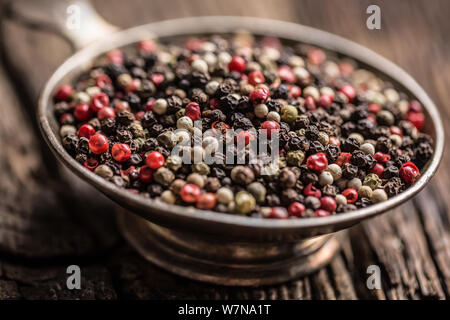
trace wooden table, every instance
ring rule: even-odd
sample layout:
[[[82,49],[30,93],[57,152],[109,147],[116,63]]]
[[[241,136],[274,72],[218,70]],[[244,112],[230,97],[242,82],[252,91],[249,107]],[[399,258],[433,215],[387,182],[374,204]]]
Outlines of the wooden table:
[[[149,299],[153,298],[320,299],[445,299],[450,297],[450,213],[449,209],[450,152],[446,152],[440,170],[430,186],[412,201],[394,211],[352,228],[340,254],[325,268],[314,274],[283,285],[260,288],[227,288],[197,283],[168,274],[145,261],[126,244],[116,229],[113,213],[115,206],[84,184],[61,178],[61,169],[42,141],[35,124],[34,113],[38,92],[50,74],[70,53],[69,45],[56,36],[24,27],[8,19],[1,18],[0,113],[0,299]],[[450,102],[450,4],[445,0],[350,1],[276,0],[271,1],[251,0],[202,1],[164,0],[141,1],[99,0],[94,3],[109,21],[123,28],[152,21],[176,17],[213,14],[258,16],[302,23],[336,33],[367,46],[395,62],[412,74],[429,93],[440,109],[449,142]],[[83,279],[82,290],[66,290],[66,267],[72,264],[80,265]],[[366,7],[371,4],[380,5],[382,14],[382,30],[366,29]],[[382,290],[368,290],[366,286],[368,265],[377,265],[381,268]]]

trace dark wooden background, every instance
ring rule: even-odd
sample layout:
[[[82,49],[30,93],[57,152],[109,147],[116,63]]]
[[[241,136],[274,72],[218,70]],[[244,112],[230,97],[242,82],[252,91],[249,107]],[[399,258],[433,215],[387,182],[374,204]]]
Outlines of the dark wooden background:
[[[431,185],[412,201],[394,211],[352,228],[342,250],[329,266],[312,275],[282,285],[262,288],[226,288],[197,283],[171,275],[147,263],[127,245],[116,230],[114,219],[114,206],[85,185],[61,177],[60,169],[43,143],[35,124],[34,111],[39,91],[51,73],[71,52],[68,44],[52,34],[26,28],[2,15],[0,32],[1,59],[0,70],[0,299],[148,299],[152,298],[323,299],[448,299],[450,295],[450,241],[449,206],[450,154],[447,149],[441,166]],[[450,3],[446,0],[346,1],[324,0],[220,0],[157,0],[147,1],[97,0],[94,4],[107,20],[123,28],[163,19],[199,15],[240,15],[264,17],[302,23],[338,34],[365,45],[395,62],[412,74],[427,91],[440,109],[449,142],[450,108]],[[382,14],[382,30],[369,31],[365,26],[366,9],[369,4],[379,4]],[[66,290],[66,267],[71,264],[81,265],[83,281],[81,290]],[[373,264],[381,266],[382,290],[368,290],[366,286],[366,268]],[[1,9],[8,1],[0,1]]]

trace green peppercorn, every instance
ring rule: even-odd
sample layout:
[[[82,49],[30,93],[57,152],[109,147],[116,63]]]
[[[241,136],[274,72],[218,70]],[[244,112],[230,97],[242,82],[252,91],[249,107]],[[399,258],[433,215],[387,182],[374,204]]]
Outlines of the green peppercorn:
[[[179,119],[185,116],[185,108],[181,108],[183,109],[178,110],[175,115],[176,115],[176,118]]]
[[[242,214],[246,214],[252,211],[254,208],[256,204],[255,198],[248,192],[244,191],[241,191],[236,194],[235,199],[235,210]]]
[[[263,203],[265,200],[266,193],[266,189],[261,183],[257,182],[254,182],[249,185],[248,185],[247,189],[254,197],[258,203]]]
[[[171,170],[175,172],[181,168],[182,164],[182,158],[178,156],[174,155],[169,155],[171,156],[168,156],[165,162],[165,166]]]
[[[306,130],[305,128],[302,128],[298,130],[297,133],[298,136],[305,136]]]
[[[145,138],[146,136],[144,130],[142,126],[139,122],[135,121],[129,125],[129,129],[132,133],[135,138]]]
[[[374,190],[380,187],[382,183],[382,181],[378,176],[378,175],[371,173],[372,174],[368,174],[364,179],[363,185],[368,186],[373,190]]]
[[[155,181],[161,185],[167,187],[168,187],[175,178],[175,176],[173,172],[169,169],[164,167],[161,167],[154,172],[153,177],[154,181]]]
[[[282,120],[288,123],[293,123],[296,119],[298,115],[298,109],[295,107],[291,105],[286,105],[281,108],[281,120]]]
[[[294,166],[300,167],[304,160],[305,156],[304,152],[300,150],[295,150],[297,151],[291,151],[287,153],[286,159],[288,164]]]
[[[193,164],[192,167],[192,171],[196,173],[198,173],[202,175],[208,175],[210,172],[210,168],[207,164],[202,162],[203,163]]]
[[[113,177],[114,174],[113,173],[111,168],[107,165],[99,165],[94,171],[94,173],[105,179],[109,179]]]
[[[178,144],[178,138],[174,132],[170,131],[166,131],[157,136],[157,140],[160,144],[169,149],[171,149]]]

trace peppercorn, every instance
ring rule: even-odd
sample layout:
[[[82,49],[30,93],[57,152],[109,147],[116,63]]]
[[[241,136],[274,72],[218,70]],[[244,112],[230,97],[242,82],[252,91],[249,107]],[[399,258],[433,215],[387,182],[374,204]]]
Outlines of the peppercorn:
[[[94,173],[105,179],[109,179],[113,177],[113,172],[109,166],[102,164],[95,168]]]
[[[289,123],[293,123],[296,119],[298,115],[298,109],[295,107],[291,105],[286,105],[281,108],[281,120],[286,122]]]
[[[364,185],[365,186],[361,186],[358,191],[358,194],[360,198],[369,198],[369,200],[372,196],[372,188],[368,186]]]
[[[201,189],[204,187],[206,180],[205,182],[205,177],[198,173],[193,173],[189,175],[186,180],[187,183],[193,184],[197,186]]]
[[[382,189],[378,189],[374,190],[371,197],[371,201],[374,203],[378,203],[381,202],[386,201],[388,197],[387,196],[386,192]]]
[[[172,171],[164,167],[161,167],[155,171],[153,175],[153,178],[155,181],[163,186],[168,187],[175,178],[175,176]]]
[[[248,167],[246,166],[235,166],[231,171],[231,179],[236,183],[242,185],[247,185],[251,183],[254,179],[254,174],[252,170]]]
[[[382,183],[381,179],[375,174],[371,173],[364,178],[364,182],[362,183],[366,186],[368,186],[373,190],[374,190],[380,187]]]
[[[178,195],[181,191],[181,190],[186,183],[187,182],[181,179],[176,179],[171,183],[170,188],[170,190],[176,195]]]
[[[198,173],[202,175],[209,175],[210,171],[210,167],[205,163],[204,162],[200,163],[194,164],[191,166],[193,172]]]
[[[357,176],[358,171],[358,167],[349,163],[345,163],[342,168],[342,177],[346,179],[352,179]]]
[[[319,183],[321,186],[330,185],[332,184],[334,180],[332,175],[331,173],[327,171],[322,171],[319,177]]]
[[[254,208],[256,204],[255,198],[249,193],[245,191],[241,191],[236,194],[235,198],[236,208],[235,206],[236,211],[237,211],[242,214],[246,214],[252,211]]]

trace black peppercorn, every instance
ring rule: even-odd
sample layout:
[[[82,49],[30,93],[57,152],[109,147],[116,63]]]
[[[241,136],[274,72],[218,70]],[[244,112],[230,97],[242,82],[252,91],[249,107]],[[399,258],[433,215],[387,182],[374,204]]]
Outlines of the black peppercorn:
[[[352,179],[356,177],[358,173],[358,167],[357,167],[354,165],[347,163],[343,165],[342,172],[342,176],[346,179]]]
[[[360,148],[360,143],[357,139],[353,138],[346,138],[341,145],[341,149],[343,152],[347,152],[351,153],[356,150]]]

